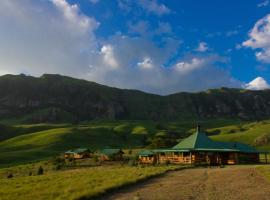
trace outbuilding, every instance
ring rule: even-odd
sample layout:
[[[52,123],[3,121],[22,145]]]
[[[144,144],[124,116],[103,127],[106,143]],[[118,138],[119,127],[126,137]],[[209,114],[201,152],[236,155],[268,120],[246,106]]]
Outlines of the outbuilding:
[[[110,161],[108,160],[114,161],[118,161],[123,159],[123,156],[124,152],[120,149],[108,149],[110,148],[101,150],[100,155],[100,160],[103,161]]]
[[[65,152],[64,156],[65,158],[69,158],[80,159],[87,158],[91,157],[92,152],[93,153],[90,149],[86,148],[79,148],[77,149],[69,150]]]

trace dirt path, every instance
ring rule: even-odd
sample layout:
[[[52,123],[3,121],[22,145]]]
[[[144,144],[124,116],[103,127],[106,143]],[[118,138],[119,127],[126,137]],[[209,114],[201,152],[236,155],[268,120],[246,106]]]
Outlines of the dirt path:
[[[152,179],[144,183],[133,186],[127,189],[124,189],[117,192],[108,197],[102,198],[105,200],[270,200],[270,185],[255,169],[255,167],[242,166],[240,167],[236,166],[234,167],[219,168],[209,169],[205,168],[201,169],[190,169],[168,173],[164,176]]]

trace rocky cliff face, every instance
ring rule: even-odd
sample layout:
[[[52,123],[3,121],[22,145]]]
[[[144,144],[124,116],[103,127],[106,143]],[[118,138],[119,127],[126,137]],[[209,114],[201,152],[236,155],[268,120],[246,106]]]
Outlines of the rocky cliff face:
[[[225,88],[209,90],[204,92],[196,93],[179,93],[167,96],[162,96],[144,93],[139,91],[131,90],[123,90],[109,87],[86,81],[58,75],[44,75],[38,78],[22,75],[5,75],[0,78],[0,119],[6,119],[10,118],[23,119],[28,122],[70,122],[95,119],[144,119],[159,120],[161,119],[174,120],[182,118],[216,118],[223,117],[247,119],[261,119],[270,117],[270,90],[258,91],[251,91],[239,89],[231,89]]]

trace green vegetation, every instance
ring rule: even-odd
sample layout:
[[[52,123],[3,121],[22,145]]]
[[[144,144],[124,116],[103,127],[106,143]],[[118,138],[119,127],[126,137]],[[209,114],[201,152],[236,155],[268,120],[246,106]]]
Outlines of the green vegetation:
[[[44,124],[22,125],[8,125],[8,130],[13,130],[14,135],[9,131],[0,132],[0,139],[3,134],[7,139],[0,141],[0,166],[12,165],[37,160],[47,159],[48,157],[52,157],[71,149],[83,147],[95,150],[105,148],[122,148],[126,149],[135,148],[142,148],[147,145],[152,148],[169,147],[177,143],[179,139],[183,138],[190,134],[194,131],[194,121],[165,122],[139,121],[121,121],[98,121],[86,122],[78,125],[70,124]],[[217,128],[220,126],[233,125],[231,124],[237,125],[240,121],[226,120],[210,120],[200,121],[203,127]]]
[[[234,125],[217,128],[206,130],[210,133],[219,133],[216,135],[212,136],[212,139],[219,141],[235,141],[244,143],[249,144],[258,148],[258,149],[265,150],[270,150],[270,120],[266,120],[264,121],[248,123],[241,123],[237,125]]]
[[[110,87],[87,81],[59,75],[46,74],[38,78],[20,74],[22,75],[8,75],[0,76],[0,97],[1,101],[0,113],[1,111],[0,121],[11,124],[26,123],[76,123],[89,120],[100,119],[108,120],[112,119],[119,120],[123,119],[130,120],[138,119],[143,120],[186,120],[207,119],[224,118],[231,119],[256,120],[266,119],[270,117],[270,106],[268,103],[270,99],[270,94],[269,90],[257,91],[252,91],[240,89],[221,88],[209,90],[204,92],[192,93],[183,92],[165,96],[150,94],[134,90],[124,90]]]
[[[182,167],[176,166],[160,166],[138,167],[121,166],[114,165],[116,166],[106,166],[86,168],[53,172],[53,171],[46,172],[42,175],[37,176],[37,175],[14,177],[9,178],[5,177],[0,177],[0,195],[2,200],[19,199],[17,200],[36,199],[42,199],[46,200],[55,199],[74,199],[95,197],[108,191],[115,188],[118,188],[125,185],[135,183],[141,180],[157,175],[161,174],[169,170],[174,170]],[[2,169],[3,171],[8,169]]]
[[[255,168],[260,172],[258,173],[262,174],[265,178],[266,176],[266,178],[270,183],[270,166],[259,166]]]

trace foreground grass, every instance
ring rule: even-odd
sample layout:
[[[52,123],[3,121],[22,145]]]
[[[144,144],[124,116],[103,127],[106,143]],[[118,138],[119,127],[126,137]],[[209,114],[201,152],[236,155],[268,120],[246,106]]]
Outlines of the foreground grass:
[[[75,199],[95,197],[106,192],[106,191],[129,184],[135,183],[140,180],[146,179],[146,178],[164,173],[169,170],[174,170],[181,167],[177,166],[153,166],[145,167],[115,166],[99,166],[101,167],[96,167],[81,169],[77,169],[50,173],[38,176],[30,176],[16,177],[9,179],[5,177],[0,178],[0,200],[23,199],[47,199],[45,200],[54,199]]]
[[[264,165],[266,166],[259,166],[256,168],[259,172],[260,173],[265,177],[266,177],[266,178],[270,183],[270,166],[268,165]]]

